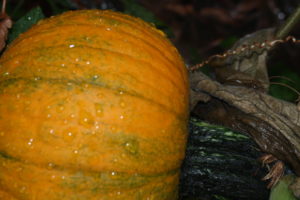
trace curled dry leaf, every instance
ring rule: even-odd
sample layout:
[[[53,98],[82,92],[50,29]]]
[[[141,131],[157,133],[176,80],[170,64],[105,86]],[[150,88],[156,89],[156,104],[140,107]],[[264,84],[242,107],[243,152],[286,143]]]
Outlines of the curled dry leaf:
[[[3,50],[3,49],[5,46],[8,33],[8,29],[12,27],[12,21],[11,19],[7,14],[3,13],[2,15],[1,13],[0,20],[0,51]]]
[[[249,134],[264,152],[269,153],[273,155],[280,160],[284,161],[292,167],[296,175],[300,177],[300,112],[295,104],[283,101],[270,96],[264,92],[251,88],[233,85],[223,85],[218,82],[211,79],[200,72],[196,72],[191,75],[191,89],[195,95],[191,97],[199,100],[193,100],[193,110],[194,114],[207,121],[229,127],[235,130]],[[202,93],[211,98],[200,99],[203,95],[197,94]]]
[[[266,46],[262,47],[256,47],[265,42],[274,39],[274,31],[274,28],[264,29],[247,35],[236,42],[230,51],[235,51],[244,47],[246,50],[243,51],[235,55],[230,56],[224,60],[220,67],[216,67],[214,68],[216,75],[218,81],[222,83],[227,82],[235,82],[238,80],[242,81],[244,85],[244,83],[248,83],[253,85],[253,81],[257,82],[258,87],[260,87],[266,91],[268,90],[269,84],[269,80],[266,63],[270,47]],[[251,47],[246,49],[245,46]]]

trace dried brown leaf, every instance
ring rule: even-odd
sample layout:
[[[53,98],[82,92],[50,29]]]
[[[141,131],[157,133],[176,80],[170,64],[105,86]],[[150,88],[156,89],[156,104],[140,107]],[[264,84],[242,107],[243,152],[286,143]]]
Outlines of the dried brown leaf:
[[[289,187],[292,191],[295,197],[300,198],[300,179],[298,176]]]
[[[200,72],[195,72],[190,75],[191,81],[191,89],[196,93],[202,93],[211,97],[209,101],[201,99],[201,95],[192,95],[198,98],[198,104],[193,103],[194,111],[196,110],[198,116],[210,122],[230,127],[236,130],[247,133],[254,139],[262,151],[273,155],[280,160],[290,164],[296,174],[300,177],[300,112],[297,108],[296,104],[290,103],[270,96],[264,92],[259,91],[255,89],[241,86],[223,85],[218,82],[211,79]]]
[[[6,41],[8,33],[8,29],[12,27],[12,21],[10,17],[5,13],[4,13],[0,15],[0,52],[5,47],[6,43]]]
[[[268,90],[269,84],[269,79],[267,71],[267,64],[268,53],[269,47],[264,47],[253,49],[252,50],[251,46],[256,46],[253,44],[261,44],[274,38],[274,31],[273,27],[268,29],[263,29],[253,33],[247,35],[236,42],[230,51],[237,51],[237,49],[243,48],[245,45],[251,48],[241,53],[228,57],[223,64],[225,66],[218,68],[216,68],[215,71],[219,79],[224,81],[220,82],[230,82],[230,80],[240,80],[244,82],[248,81],[252,82],[252,80],[259,81],[263,89]]]

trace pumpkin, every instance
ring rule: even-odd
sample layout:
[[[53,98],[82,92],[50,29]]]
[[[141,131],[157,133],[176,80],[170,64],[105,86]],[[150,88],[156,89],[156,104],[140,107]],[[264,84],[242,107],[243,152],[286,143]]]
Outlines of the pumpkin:
[[[0,199],[35,200],[61,200],[66,199],[95,200],[116,200],[120,199],[149,200],[173,200],[177,198],[179,171],[184,156],[187,133],[188,107],[188,84],[187,71],[179,53],[163,33],[151,25],[137,18],[111,11],[89,10],[67,12],[41,21],[16,39],[6,50],[0,60]]]

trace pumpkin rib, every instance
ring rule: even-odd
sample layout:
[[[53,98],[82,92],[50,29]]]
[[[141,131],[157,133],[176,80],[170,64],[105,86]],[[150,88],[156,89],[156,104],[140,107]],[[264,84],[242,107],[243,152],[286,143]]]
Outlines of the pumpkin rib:
[[[30,162],[30,161],[15,157],[12,156],[2,151],[0,151],[0,159],[7,159],[7,160],[19,163],[25,164],[31,166],[37,167],[43,169],[49,169],[49,167],[48,165],[38,164],[34,162]],[[154,174],[149,175],[141,173],[138,173],[139,176],[147,178],[156,177],[163,176],[161,175],[171,174],[177,171],[178,168],[173,168],[175,169],[170,169],[166,171],[160,172],[158,172]],[[76,168],[74,168],[66,166],[62,166],[58,164],[54,164],[56,165],[50,169],[54,170],[62,172],[66,171],[68,172],[72,172],[81,171]],[[103,173],[107,174],[111,173],[111,170],[103,171],[86,170],[83,172],[88,173]],[[115,171],[116,173],[120,173],[129,175],[134,174],[123,172]],[[9,157],[9,159],[7,158],[5,157]]]
[[[103,187],[101,182],[96,182],[99,181],[95,176],[99,173],[87,173],[81,174],[88,178],[92,178],[94,189],[99,190],[104,192],[102,193],[96,192],[97,195],[103,195],[103,193],[108,194],[112,192],[115,187],[125,193],[129,193],[130,191],[141,190],[145,187],[154,187],[153,184],[157,185],[158,183],[155,181],[161,181],[168,177],[172,179],[176,177],[179,171],[175,171],[173,172],[169,172],[162,174],[152,176],[142,175],[139,174],[138,179],[135,179],[135,175],[131,173],[130,185],[123,184],[121,185],[117,185],[112,182],[112,180],[108,180],[108,185],[105,187]],[[42,168],[38,168],[38,166],[33,165],[29,165],[26,163],[21,163],[21,165],[16,163],[28,172],[25,175],[29,178],[31,178],[29,171],[34,171],[38,170],[38,173],[43,174],[50,175],[54,173],[49,174],[49,169]],[[14,197],[19,199],[18,197],[22,196],[22,192],[16,193],[11,185],[13,184],[9,184],[3,185],[2,183],[2,187],[6,192],[8,194],[12,193]],[[62,174],[68,178],[72,178],[74,174],[76,176],[75,171],[68,171],[64,170],[69,174]],[[77,195],[84,191],[78,188],[76,191],[72,191],[73,188],[67,188],[68,192],[72,193],[76,192]],[[63,184],[64,180],[61,180],[61,182],[54,182],[48,186],[52,189],[58,184]],[[20,174],[23,171],[17,171],[16,173]],[[20,186],[29,186],[31,185],[26,185],[20,184]],[[6,167],[6,169],[13,169],[10,167]],[[17,164],[14,163],[8,166],[15,165]],[[56,173],[53,175],[61,175]],[[86,183],[91,184],[90,181]],[[60,197],[59,200],[63,200]],[[12,200],[17,200],[15,199],[9,199]],[[52,190],[51,190],[49,191],[54,192]],[[102,196],[99,196],[97,199]],[[47,178],[43,177],[44,179]],[[57,170],[54,171],[57,172]],[[1,195],[1,189],[0,192]],[[177,180],[178,183],[178,178]],[[85,187],[87,186],[82,186]],[[120,198],[123,199],[125,198]],[[69,200],[69,196],[68,197]]]
[[[138,18],[136,18],[136,20],[133,24],[131,19],[130,21],[130,19],[131,17],[127,19],[126,20],[127,16],[125,14],[125,17],[121,17],[121,15],[107,15],[107,12],[104,12],[104,16],[113,16],[115,20],[119,21],[123,22],[122,21],[131,26],[131,28],[141,31],[142,33],[155,40],[157,40],[158,41],[154,42],[156,45],[156,42],[160,44],[164,44],[164,48],[169,50],[171,42],[167,39],[166,41],[166,37],[163,32],[157,29],[153,26],[148,23],[146,23]],[[138,25],[146,26],[146,27],[151,29],[152,30],[151,34],[143,28],[142,30],[140,27],[135,24],[138,23]],[[157,36],[156,37],[152,37],[152,33],[153,33]],[[163,53],[169,53],[168,51],[163,51]],[[160,45],[159,45],[155,47],[159,49]],[[167,57],[171,60],[172,60],[168,55]],[[178,51],[174,48],[174,49],[176,52]],[[182,59],[178,57],[177,59]],[[163,54],[165,55],[167,54]],[[175,64],[174,62],[173,64]]]
[[[171,43],[166,37],[163,32],[157,29],[152,25],[141,20],[141,19],[134,17],[115,12],[113,13],[109,11],[101,11],[103,10],[97,12],[101,13],[97,16],[101,17],[96,20],[91,20],[97,22],[97,20],[106,18],[111,19],[119,23],[114,27],[118,29],[118,24],[126,24],[131,26],[135,30],[139,30],[142,34],[137,33],[133,36],[141,35],[146,36],[157,41],[151,44],[151,45],[155,44],[159,44],[164,43],[164,49],[170,50],[171,46],[175,52],[170,53],[171,57],[166,56],[173,59],[174,58],[178,58],[174,60],[182,59],[181,57]],[[61,25],[67,25],[66,21],[70,21],[74,23],[72,23],[69,25],[78,25],[83,22],[88,25],[92,25],[87,22],[86,18],[88,18],[90,13],[94,14],[94,11],[86,10],[81,10],[75,15],[72,14],[75,12],[70,11],[58,16],[44,20],[46,22],[38,24],[34,31],[42,32],[40,29],[45,29],[53,28],[52,23],[46,23],[47,21],[55,21],[57,17],[61,18],[61,22],[53,26],[56,27]],[[154,47],[159,50],[162,45],[158,45]],[[114,25],[107,22],[106,25],[112,27]],[[91,26],[97,26],[100,24],[94,24]],[[117,19],[113,18],[117,16]],[[121,29],[125,29],[122,26]],[[71,20],[77,20],[73,22],[73,21]]]
[[[3,82],[11,82],[16,83],[14,82],[23,80],[27,81],[31,81],[35,83],[42,82],[50,82],[53,84],[60,84],[65,85],[68,83],[72,83],[76,85],[84,84],[88,84],[94,86],[107,89],[108,90],[116,91],[119,92],[120,90],[120,88],[114,88],[108,87],[104,85],[99,84],[92,82],[85,81],[79,82],[73,80],[69,80],[63,81],[62,79],[58,79],[42,78],[41,79],[37,81],[21,77],[17,77],[19,78],[9,79],[4,79],[0,80],[0,89]],[[161,108],[163,110],[176,116],[180,121],[182,120],[179,114],[174,111],[171,110],[164,105],[136,93],[132,93],[122,89],[123,95],[127,95],[135,97],[140,98],[146,101],[154,104]],[[1,94],[1,89],[0,91],[0,96]]]
[[[179,90],[181,90],[178,92],[182,93],[183,91],[179,85],[175,85],[175,82],[170,79],[167,79],[171,81],[170,82],[174,87],[174,89]],[[146,83],[148,82],[142,82],[141,80],[135,79],[137,80],[142,83],[143,83],[151,88],[152,88],[154,87],[148,84]],[[11,60],[12,59],[7,59],[5,60],[0,62],[0,64],[3,64]],[[170,77],[165,77],[165,75],[163,74],[159,74],[163,77],[161,78],[166,78],[166,79]],[[29,52],[25,53],[21,55],[20,53],[18,56],[22,56],[28,54]],[[118,75],[117,73],[113,73],[108,71],[107,73],[114,74],[114,75]],[[147,64],[145,61],[139,60],[139,62],[145,62],[143,63]],[[45,67],[46,65],[48,66],[52,66],[51,64],[47,64],[46,62]],[[5,72],[7,72],[11,73],[12,71],[5,70]],[[129,56],[127,57],[134,60],[135,60],[135,59]],[[36,76],[32,76],[33,79]],[[161,88],[156,88],[157,90]],[[163,95],[163,93],[159,93],[162,95]],[[115,52],[110,52],[113,53],[117,53]],[[150,69],[154,69],[156,68],[152,68]],[[14,58],[17,57],[16,55]],[[142,65],[145,66],[147,65]],[[123,76],[118,76],[121,77]]]
[[[154,43],[160,44],[164,44],[165,49],[169,49],[171,44],[169,40],[167,39],[166,38],[165,34],[160,30],[155,28],[155,26],[149,23],[143,21],[139,18],[126,15],[117,12],[111,13],[112,12],[103,11],[102,13],[102,17],[104,16],[122,23],[123,22],[131,26],[134,30],[138,30],[143,34],[141,35],[146,35],[150,38],[156,40]],[[160,49],[160,45],[157,45],[156,48]],[[145,28],[148,28],[147,31],[145,31]],[[156,36],[154,37],[153,38],[153,33]],[[134,21],[131,19],[134,18]],[[170,52],[165,52],[168,53]],[[149,30],[150,28],[150,32]]]
[[[161,72],[163,71],[158,71],[160,69],[158,68],[157,68],[151,63],[149,63],[149,66],[153,67],[151,69],[155,70],[159,72],[157,73],[162,76],[162,78],[168,79],[177,91],[178,89],[181,94],[184,90],[185,89],[179,86],[181,85],[176,85],[176,83],[172,80],[173,76],[169,76],[163,73]],[[100,50],[106,51],[117,55],[118,56],[126,56],[126,57],[139,62],[146,63],[146,64],[148,63],[144,60],[139,59],[132,57],[132,56],[117,52],[109,50],[102,48],[98,48],[86,46],[82,47],[79,46],[75,48],[84,48]],[[16,55],[14,55],[14,57],[3,59],[5,60],[1,60],[0,64],[3,64],[10,60],[15,58],[19,56],[22,56],[30,54],[31,51],[35,51],[38,49],[33,49],[31,50],[22,52]],[[66,47],[64,46],[50,46],[52,47],[46,47],[50,49],[52,48],[53,49],[61,47]],[[145,77],[140,77],[143,78]],[[42,47],[41,49],[43,49]],[[50,63],[49,65],[51,65]],[[144,64],[143,66],[145,66]]]
[[[98,125],[109,127],[116,125],[121,129],[126,129],[128,125],[121,126],[121,125],[113,123],[109,123],[101,122],[102,123],[98,123]],[[16,159],[16,160],[19,158],[15,157],[14,157],[10,155],[5,152],[2,152],[0,149],[0,155],[3,155],[1,156],[6,157],[10,159]],[[138,135],[138,132],[134,132],[132,131],[129,135],[134,135],[132,136]],[[173,142],[176,141],[182,141],[182,139],[181,138],[177,138],[176,140],[173,138],[172,137]],[[39,117],[30,116],[32,120],[39,119]],[[146,140],[147,138],[147,136],[141,136],[141,138]],[[180,122],[184,120],[181,119],[176,119]],[[58,119],[56,120],[52,120],[55,121],[61,121]],[[139,128],[143,128],[143,126],[139,126],[141,127],[137,127]],[[164,139],[164,137],[161,138]],[[165,137],[168,138],[170,137]]]
[[[108,11],[100,11],[101,15],[99,13],[99,17],[104,18],[112,19],[118,21],[120,21],[120,23],[125,22],[125,24],[130,25],[130,29],[131,28],[135,30],[140,30],[141,34],[132,35],[136,38],[140,38],[136,35],[141,35],[146,36],[151,39],[155,41],[150,45],[157,44],[161,44],[155,46],[156,49],[160,49],[162,42],[164,45],[164,49],[169,50],[170,50],[171,43],[170,42],[160,30],[155,29],[155,27],[149,24],[144,22],[138,18],[130,16],[129,18],[124,21],[123,22],[122,15],[124,19],[125,17],[126,19],[127,15],[116,13],[112,14],[114,15],[108,15],[112,12]],[[82,24],[83,21],[86,24],[93,26],[98,26],[98,23],[97,25],[93,24],[93,25],[86,23],[85,17],[86,18],[90,17],[87,14],[91,11],[87,10],[82,10],[84,11],[80,11],[82,16],[80,18],[78,14],[75,17],[79,17]],[[69,11],[71,12],[66,13],[62,19],[64,19],[63,22],[62,26],[66,25],[65,21],[71,20],[75,20],[74,19],[74,15],[71,14],[75,12]],[[47,25],[52,23],[45,23],[43,24],[39,24],[38,26],[42,27],[42,25],[45,25],[47,29],[51,28],[52,27]],[[171,53],[167,56],[170,60],[173,60],[174,58]],[[54,27],[60,27],[60,24],[55,24]],[[176,55],[177,57],[175,60],[181,59],[180,56]],[[51,19],[48,19],[52,21],[55,20],[55,16]],[[76,26],[77,26],[81,23],[76,22]],[[105,24],[108,26],[113,26],[110,24]],[[168,51],[164,51],[162,52],[168,53]],[[69,24],[74,26],[74,23]],[[176,51],[177,53],[177,51],[174,47],[174,51]],[[147,31],[143,30],[147,28]],[[154,32],[155,36],[152,36]],[[37,31],[40,32],[40,30]],[[133,18],[133,23],[132,21]],[[92,20],[95,21],[97,20]]]
[[[54,162],[39,162],[39,163],[31,161],[30,160],[16,157],[13,157],[15,162],[17,162],[33,166],[37,167],[41,169],[48,169],[49,167],[49,163],[51,163],[55,165],[55,167],[51,167],[52,170],[63,171],[79,171],[81,170],[87,173],[104,173],[108,174],[112,172],[112,171],[117,173],[126,174],[133,174],[133,172],[129,172],[127,173],[123,171],[125,170],[114,170],[116,169],[110,170],[98,170],[86,167],[80,165],[78,166],[73,166],[77,163],[75,163],[71,165],[59,165],[58,163]],[[141,172],[143,171],[136,173],[143,177],[155,177],[160,176],[163,174],[170,173],[175,171],[179,169],[179,167],[173,167],[175,168],[170,168],[166,170],[162,170],[150,173],[152,174],[151,176],[147,176],[147,174],[150,172],[145,171]],[[63,170],[58,170],[60,169],[65,169]],[[13,156],[8,155],[11,157]],[[1,154],[0,156],[1,158]]]
[[[74,27],[74,24],[70,23],[71,24],[67,24],[57,25],[47,29],[46,31],[40,31],[36,33],[32,34],[27,34],[26,37],[23,36],[19,38],[15,43],[14,41],[14,45],[18,45],[22,41],[35,36],[49,33],[49,31],[54,30],[55,30],[58,28],[62,29],[65,28],[70,27]],[[114,32],[119,33],[124,35],[129,36],[135,39],[137,39],[148,45],[154,49],[155,50],[160,52],[160,55],[165,55],[163,51],[161,49],[154,45],[156,43],[150,43],[145,39],[141,37],[137,37],[136,35],[126,32],[122,30],[116,29],[112,29],[108,32]],[[108,27],[105,25],[97,25],[93,24],[93,25],[86,23],[87,24],[81,23],[83,24],[76,24],[76,27],[85,26],[95,28],[101,28]],[[168,57],[169,56],[164,56],[168,61],[175,65],[174,60]],[[176,69],[180,69],[182,68],[178,68]]]
[[[76,163],[75,163],[71,165],[60,165],[59,163],[51,161],[47,162],[40,162],[38,163],[31,160],[15,157],[14,156],[14,160],[10,159],[3,158],[5,159],[12,162],[12,161],[18,163],[25,163],[23,164],[34,166],[43,169],[49,169],[49,163],[51,163],[55,165],[50,169],[56,169],[56,171],[67,171],[71,172],[78,171],[83,171],[86,173],[104,173],[108,174],[112,172],[113,171],[120,174],[126,174],[130,175],[136,173],[133,171],[127,172],[121,169],[114,169],[110,170],[106,169],[97,170],[92,168],[88,168],[83,166],[77,166]],[[151,176],[148,176],[146,171],[140,171],[135,174],[137,174],[143,177],[157,177],[162,175],[163,174],[176,172],[179,168],[178,166],[176,167],[170,168],[163,170],[157,170],[153,172]],[[2,157],[0,154],[0,158]],[[63,170],[60,169],[65,169]]]
[[[118,124],[114,123],[108,123],[102,122],[97,124],[100,125],[109,127],[113,126],[118,125],[119,128],[122,129],[124,129],[128,126],[126,125],[122,126]],[[138,132],[131,132],[131,135],[138,135]],[[40,119],[39,117],[35,117],[31,116],[31,119]],[[183,121],[183,119],[177,118],[178,121],[181,122]],[[136,127],[143,128],[143,126],[142,126],[138,126]],[[179,142],[180,141],[182,140],[177,138]],[[55,121],[59,121],[59,119],[57,120],[52,120]],[[0,153],[1,155],[1,151],[0,149]],[[7,154],[7,156],[11,156],[9,155]],[[175,139],[173,138],[172,138],[173,140]],[[14,158],[13,156],[12,158]]]
[[[167,57],[163,56],[164,55],[163,51],[162,51],[154,46],[153,47],[153,43],[150,43],[144,39],[140,37],[136,37],[135,35],[129,34],[129,33],[118,30],[119,31],[116,33],[120,33],[120,34],[132,37],[132,38],[140,40],[148,46],[155,51],[158,51],[157,56],[160,57],[160,60],[165,63],[165,66],[168,66],[168,70],[170,70],[174,69],[174,66],[178,66],[173,62],[175,61],[171,60]],[[51,29],[47,29],[47,31],[43,32],[39,32],[35,35],[49,34],[48,30],[56,30],[54,29],[60,28],[62,29],[68,27],[72,27],[75,25],[71,24],[64,24],[64,25],[52,27]],[[184,69],[175,67],[175,68],[178,72],[178,74],[182,80],[186,83],[187,81],[187,79],[185,79],[182,73],[186,73],[186,70]],[[35,36],[34,34],[24,37],[19,41],[14,44],[16,46],[18,46],[22,41]],[[76,26],[83,26],[100,27],[102,26],[101,25],[96,25],[98,26],[87,24],[76,24]],[[10,53],[10,54],[12,57],[17,56],[17,54]],[[26,50],[28,51],[24,51],[24,54],[31,51]],[[132,43],[134,46],[138,44],[139,43]],[[54,46],[49,46],[45,48],[56,47]],[[7,52],[14,51],[12,50],[8,49]],[[122,53],[114,51],[114,52],[119,53],[125,55],[124,53]],[[59,35],[60,34],[59,32],[55,33],[55,34]],[[107,49],[101,48],[108,51],[112,51]],[[129,56],[131,56],[133,55],[125,54]],[[70,44],[66,44],[67,47]],[[91,47],[94,48],[99,48],[97,47]],[[104,28],[106,26],[102,25]],[[5,54],[4,56],[4,61],[5,59]],[[167,61],[167,62],[165,61],[166,59]],[[170,79],[170,77],[167,78]]]
[[[160,44],[160,45],[154,46],[155,48],[159,50],[161,54],[165,56],[168,60],[170,62],[171,62],[173,67],[176,66],[177,66],[173,60],[181,60],[181,57],[173,58],[175,57],[171,56],[171,52],[170,55],[165,54],[170,52],[165,50],[170,50],[170,44],[171,44],[168,39],[166,40],[165,41],[166,37],[164,36],[163,36],[153,29],[154,27],[147,24],[137,18],[136,19],[138,20],[133,23],[131,22],[133,21],[127,20],[124,22],[128,24],[135,30],[137,30],[137,29],[141,31],[143,36],[146,35],[150,38],[154,40],[156,42],[150,43],[149,44],[148,40],[143,40],[148,44],[152,46],[157,43],[158,44]],[[152,35],[150,36],[149,32],[145,31],[143,30],[145,29],[140,29],[140,26],[136,26],[136,22],[142,22],[143,26],[147,26],[151,28],[156,35],[158,37],[152,37]],[[117,20],[122,22],[125,19],[118,15],[113,15],[114,17],[117,16]],[[175,67],[182,73],[186,73],[182,67],[179,68]],[[162,44],[164,44],[164,48],[162,49],[161,50],[160,46]],[[139,37],[135,37],[140,39],[142,39]],[[161,39],[163,38],[164,40]],[[175,48],[174,49],[175,51]],[[177,50],[176,51],[177,53]]]
[[[71,80],[65,79],[65,82],[61,84],[72,83],[72,84],[76,83],[76,85],[85,84],[87,84],[100,87],[102,88],[109,89],[115,91],[120,91],[124,92],[124,95],[133,96],[135,97],[144,99],[145,101],[153,103],[158,106],[162,108],[162,110],[164,110],[176,115],[176,116],[180,116],[179,115],[176,111],[172,112],[172,106],[168,107],[162,103],[154,101],[150,98],[146,98],[143,94],[139,94],[134,92],[127,91],[122,88],[117,88],[119,87],[113,88],[111,88],[110,85],[106,86],[105,84],[101,85],[101,84],[90,81],[80,80],[80,82],[77,80]],[[37,76],[39,77],[39,80],[34,80],[29,77],[25,77],[23,76],[21,77],[15,77],[13,78],[0,80],[0,93],[1,91],[1,86],[3,81],[4,85],[6,83],[13,82],[18,79],[31,81],[35,83],[38,81],[44,80],[45,81],[50,81],[53,83],[56,81],[60,81],[63,79],[57,78],[53,78]],[[114,75],[118,78],[118,74],[111,74],[113,77]],[[162,95],[162,93],[158,93],[162,96],[166,96],[167,98],[167,95]],[[35,76],[31,77],[34,78]]]

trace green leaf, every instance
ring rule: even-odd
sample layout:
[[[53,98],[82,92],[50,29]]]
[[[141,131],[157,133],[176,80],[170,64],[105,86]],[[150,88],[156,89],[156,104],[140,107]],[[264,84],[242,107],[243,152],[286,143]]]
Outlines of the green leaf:
[[[291,190],[289,189],[289,185],[293,182],[294,178],[292,175],[288,175],[283,177],[282,177],[278,183],[272,188],[269,200],[297,200],[293,195]]]
[[[8,39],[7,44],[9,44],[10,43],[22,33],[26,31],[33,25],[37,23],[37,22],[45,17],[40,7],[36,7],[31,10],[17,21],[18,22],[15,22],[8,36]]]

